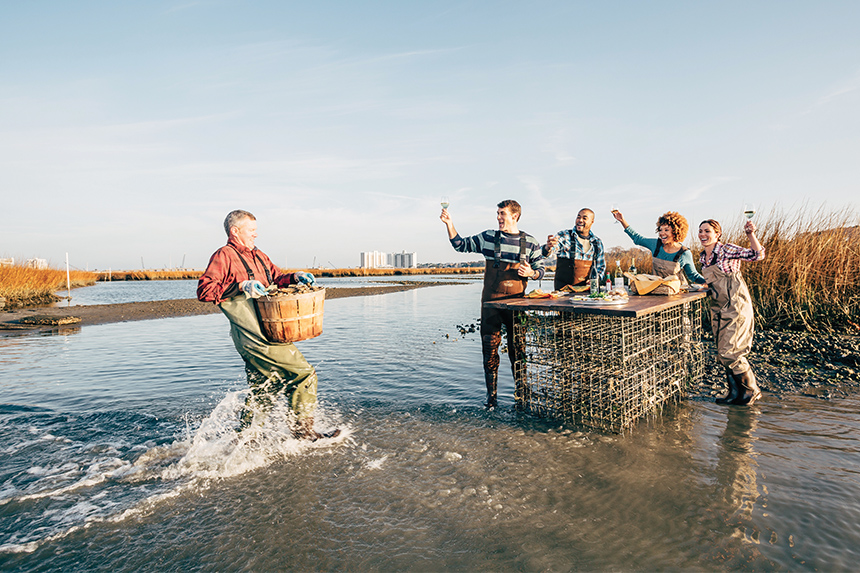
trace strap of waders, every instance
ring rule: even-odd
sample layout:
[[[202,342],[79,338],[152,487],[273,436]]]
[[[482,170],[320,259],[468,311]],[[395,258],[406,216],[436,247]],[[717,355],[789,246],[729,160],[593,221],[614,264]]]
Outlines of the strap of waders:
[[[712,252],[712,256],[711,261],[709,265],[710,266],[717,264],[717,246],[720,244],[718,243],[714,248]]]
[[[250,280],[256,280],[255,276],[253,271],[245,259],[238,250],[232,245],[228,245],[235,250],[246,271]],[[265,272],[267,280],[269,284],[273,284],[273,278],[269,270],[259,257],[257,256],[256,251],[251,251],[255,259],[263,268]]]
[[[673,258],[673,262],[677,263],[681,257],[687,249],[682,246],[678,252],[677,252]],[[658,258],[658,254],[662,248],[662,242],[658,237],[656,246],[653,254],[655,258]]]
[[[501,242],[501,231],[495,231],[494,252],[494,259],[493,268],[500,268]],[[526,254],[527,247],[526,234],[522,232],[518,232],[519,242],[519,260],[521,260]]]

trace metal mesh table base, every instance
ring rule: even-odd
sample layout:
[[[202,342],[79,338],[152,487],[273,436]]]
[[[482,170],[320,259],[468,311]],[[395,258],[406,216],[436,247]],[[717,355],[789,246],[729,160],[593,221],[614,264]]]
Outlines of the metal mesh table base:
[[[515,312],[515,334],[521,354],[515,364],[516,377],[520,381],[515,398],[519,407],[541,416],[566,419],[576,424],[607,432],[621,433],[643,417],[659,413],[665,403],[683,398],[690,384],[703,377],[702,316],[702,300],[696,300],[637,318],[581,314],[555,310],[519,310]]]

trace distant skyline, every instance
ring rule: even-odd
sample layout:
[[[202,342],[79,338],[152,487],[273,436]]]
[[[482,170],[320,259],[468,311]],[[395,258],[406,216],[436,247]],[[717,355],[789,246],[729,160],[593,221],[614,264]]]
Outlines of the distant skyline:
[[[633,245],[608,214],[614,203],[640,233],[650,234],[659,213],[678,209],[694,226],[705,217],[730,222],[750,200],[765,214],[774,205],[857,206],[860,172],[860,2],[457,2],[259,2],[205,0],[133,2],[8,2],[0,5],[0,257],[43,258],[60,267],[67,251],[75,268],[123,269],[177,265],[201,269],[224,240],[223,219],[232,208],[248,209],[258,218],[258,246],[280,266],[359,266],[359,252],[396,248],[418,254],[422,262],[459,262],[476,258],[452,251],[439,216],[441,195],[450,196],[454,225],[465,236],[495,226],[495,203],[512,197],[524,206],[520,228],[540,238],[572,225],[577,211],[587,206],[597,213],[594,229],[608,247]]]

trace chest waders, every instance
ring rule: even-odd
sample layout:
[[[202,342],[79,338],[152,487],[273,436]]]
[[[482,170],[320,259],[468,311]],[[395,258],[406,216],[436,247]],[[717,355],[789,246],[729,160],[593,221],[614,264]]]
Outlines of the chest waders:
[[[592,255],[591,260],[581,260],[562,257],[557,258],[555,275],[554,280],[554,289],[559,290],[568,285],[577,286],[587,284],[591,269],[596,262],[596,249],[593,242],[591,247]],[[573,240],[577,240],[575,236]]]
[[[487,408],[494,408],[497,403],[497,383],[499,363],[498,349],[501,342],[501,332],[503,323],[507,333],[508,353],[516,385],[517,395],[521,395],[524,389],[517,377],[514,366],[518,358],[522,356],[524,349],[516,347],[514,335],[513,311],[508,310],[485,308],[482,303],[480,328],[482,343],[483,366],[487,391]],[[481,302],[524,296],[528,279],[518,276],[519,263],[505,263],[500,261],[501,243],[501,231],[495,231],[494,261],[486,260]],[[519,260],[527,256],[527,244],[525,232],[519,234]]]
[[[663,278],[674,275],[678,277],[682,284],[688,284],[686,273],[683,272],[679,261],[687,249],[683,247],[675,254],[672,261],[663,260],[658,258],[658,254],[662,248],[662,242],[658,239],[652,258],[652,264],[653,274]]]
[[[752,345],[754,330],[754,316],[750,293],[740,272],[726,273],[717,266],[715,255],[711,265],[703,267],[702,272],[710,289],[710,317],[712,330],[719,360],[725,369],[729,390],[727,396],[717,399],[718,403],[747,404],[759,398],[761,394],[747,358]]]
[[[249,426],[255,411],[268,412],[272,407],[277,396],[283,394],[299,420],[312,418],[317,400],[317,377],[314,369],[292,343],[270,342],[261,331],[256,303],[242,294],[222,301],[218,306],[230,322],[232,339],[235,347],[245,363],[245,370],[251,391],[241,417],[242,427]],[[254,274],[245,260],[239,255],[249,275],[249,280],[254,280]],[[266,268],[267,279],[272,283],[272,277]]]

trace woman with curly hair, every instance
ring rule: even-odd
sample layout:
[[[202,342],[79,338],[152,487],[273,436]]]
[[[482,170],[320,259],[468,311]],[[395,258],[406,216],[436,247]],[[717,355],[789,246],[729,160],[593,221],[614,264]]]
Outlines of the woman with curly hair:
[[[673,275],[686,282],[681,269],[689,281],[701,284],[706,282],[704,277],[698,273],[694,265],[692,253],[680,243],[685,239],[689,228],[687,220],[677,212],[666,212],[658,218],[656,230],[658,234],[658,239],[647,238],[636,232],[627,222],[620,211],[613,209],[612,214],[614,218],[622,224],[626,233],[633,240],[636,245],[644,247],[651,251],[653,273],[661,277]]]
[[[710,293],[710,311],[711,325],[720,363],[725,367],[729,391],[725,397],[717,398],[715,402],[741,405],[750,404],[760,397],[761,393],[747,357],[752,345],[754,329],[754,316],[750,293],[740,271],[740,261],[757,261],[764,258],[765,250],[755,234],[756,227],[752,221],[747,221],[744,230],[751,244],[749,249],[734,244],[721,242],[722,230],[718,222],[709,218],[701,223],[698,230],[698,236],[703,248],[700,258],[703,273],[707,280]]]

